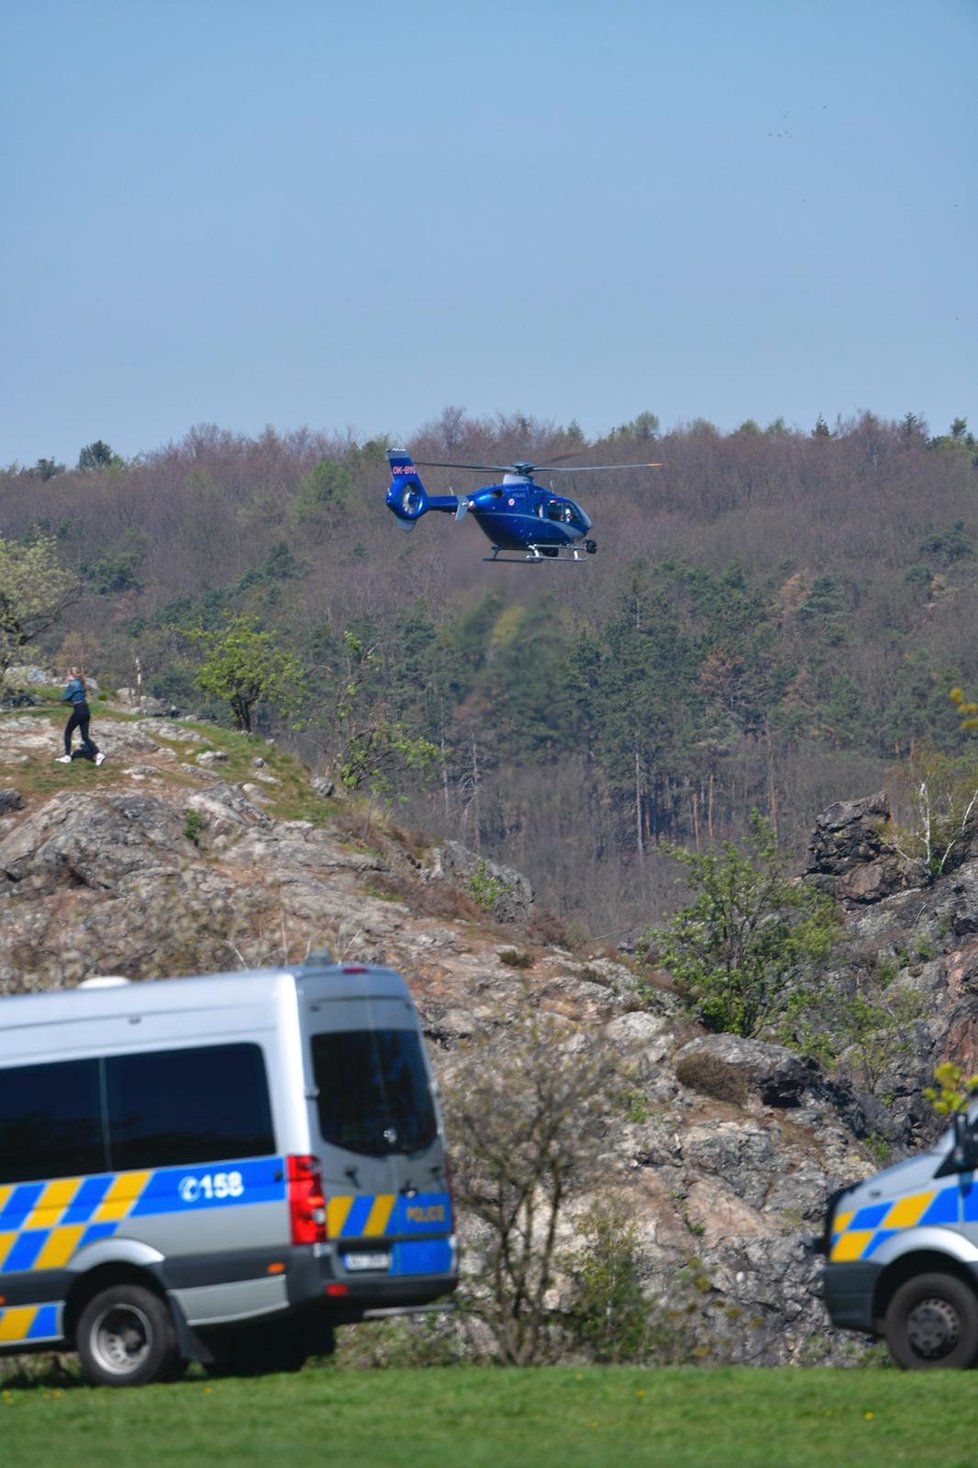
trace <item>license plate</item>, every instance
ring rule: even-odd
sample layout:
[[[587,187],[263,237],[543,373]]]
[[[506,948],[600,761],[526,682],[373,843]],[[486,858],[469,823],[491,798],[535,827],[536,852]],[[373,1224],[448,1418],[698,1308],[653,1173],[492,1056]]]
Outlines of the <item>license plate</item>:
[[[390,1253],[384,1252],[364,1252],[360,1253],[348,1253],[342,1256],[344,1267],[349,1272],[378,1271],[389,1271],[391,1263]]]

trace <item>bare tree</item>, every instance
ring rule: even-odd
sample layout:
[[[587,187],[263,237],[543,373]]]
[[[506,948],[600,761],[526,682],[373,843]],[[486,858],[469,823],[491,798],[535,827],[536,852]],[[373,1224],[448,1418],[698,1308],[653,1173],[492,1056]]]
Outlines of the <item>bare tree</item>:
[[[447,1107],[455,1154],[455,1189],[459,1209],[473,1224],[463,1304],[491,1330],[498,1359],[505,1364],[525,1364],[543,1355],[548,1344],[559,1222],[568,1202],[594,1191],[597,1161],[606,1137],[609,1099],[620,1079],[620,1062],[611,1047],[588,1035],[586,1044],[560,1016],[539,1012],[527,991],[517,998],[515,1015],[505,1028],[477,1037],[464,1051],[448,1092]]]

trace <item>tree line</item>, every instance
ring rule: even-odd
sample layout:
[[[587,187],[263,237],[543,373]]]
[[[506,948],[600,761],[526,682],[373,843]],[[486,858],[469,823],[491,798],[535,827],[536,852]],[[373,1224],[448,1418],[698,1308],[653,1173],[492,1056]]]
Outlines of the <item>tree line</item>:
[[[254,440],[208,427],[129,464],[96,439],[72,471],[47,460],[0,475],[3,546],[50,555],[52,578],[70,576],[80,595],[70,612],[70,635],[102,684],[139,686],[180,706],[285,738],[334,779],[399,804],[405,823],[459,835],[472,848],[522,868],[556,912],[611,936],[640,928],[672,907],[665,843],[703,850],[747,834],[751,809],[762,811],[786,854],[799,857],[818,811],[835,799],[868,791],[926,738],[952,753],[964,738],[946,694],[955,683],[978,684],[975,643],[978,452],[964,418],[936,436],[914,415],[889,423],[869,414],[806,431],[748,422],[726,436],[700,420],[664,434],[648,412],[592,444],[578,430],[518,415],[478,420],[450,407],[407,442],[417,458],[496,464],[568,454],[627,464],[652,445],[663,470],[576,478],[574,490],[594,520],[600,554],[578,567],[486,567],[475,526],[425,522],[411,538],[398,535],[383,504],[390,439],[268,431]],[[38,630],[39,650],[56,657],[69,630],[63,605],[51,626]],[[243,641],[253,694],[243,702],[225,676]],[[472,488],[471,475],[437,469],[432,489]]]

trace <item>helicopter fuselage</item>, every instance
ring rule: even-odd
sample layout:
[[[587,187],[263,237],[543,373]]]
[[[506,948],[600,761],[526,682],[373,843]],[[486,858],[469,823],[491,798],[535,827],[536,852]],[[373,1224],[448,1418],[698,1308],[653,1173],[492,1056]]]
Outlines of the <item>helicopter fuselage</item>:
[[[566,497],[558,496],[523,475],[506,474],[501,484],[484,487],[467,497],[469,512],[494,546],[502,550],[527,550],[533,546],[562,548],[577,543],[591,527],[592,521],[576,502]]]
[[[490,484],[465,495],[429,495],[408,455],[390,453],[392,479],[385,501],[403,529],[412,530],[420,517],[431,510],[452,514],[459,520],[470,513],[493,546],[493,560],[499,551],[525,552],[527,559],[556,558],[562,550],[576,546],[591,528],[592,521],[577,502],[538,485],[529,474],[505,473],[501,483]],[[587,541],[584,548],[592,555],[595,542]]]

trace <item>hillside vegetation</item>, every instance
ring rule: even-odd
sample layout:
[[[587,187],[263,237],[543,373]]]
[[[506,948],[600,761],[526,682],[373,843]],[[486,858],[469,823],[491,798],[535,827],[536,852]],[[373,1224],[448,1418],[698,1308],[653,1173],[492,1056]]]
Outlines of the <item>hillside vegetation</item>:
[[[449,408],[405,445],[419,458],[495,464],[579,452],[582,462],[662,460],[664,468],[561,480],[592,514],[600,553],[581,565],[487,566],[478,528],[434,516],[403,537],[385,508],[387,438],[362,443],[305,432],[246,439],[209,426],[126,465],[104,444],[89,445],[71,471],[50,461],[0,474],[3,534],[12,542],[51,537],[61,564],[78,576],[83,596],[36,644],[36,657],[81,660],[105,687],[130,686],[188,710],[231,721],[231,706],[196,682],[207,653],[235,624],[255,630],[295,676],[288,694],[256,705],[256,728],[294,745],[316,771],[403,804],[400,819],[436,836],[449,833],[529,874],[541,898],[565,920],[617,939],[661,918],[673,902],[663,839],[699,849],[744,835],[755,806],[771,821],[784,852],[797,859],[817,813],[834,800],[874,789],[926,739],[951,753],[963,746],[948,688],[978,686],[978,647],[975,642],[978,451],[963,419],[939,437],[912,416],[892,424],[869,415],[806,432],[747,424],[726,437],[701,421],[663,435],[647,413],[601,442],[522,416],[483,421]],[[430,469],[431,489],[469,488],[492,477]]]

